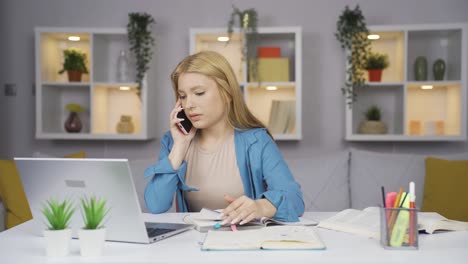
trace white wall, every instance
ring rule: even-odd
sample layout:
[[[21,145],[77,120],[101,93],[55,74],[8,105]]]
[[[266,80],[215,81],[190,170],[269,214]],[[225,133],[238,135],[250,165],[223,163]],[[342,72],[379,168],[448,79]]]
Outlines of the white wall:
[[[90,157],[124,157],[135,159],[154,157],[159,149],[159,140],[142,142],[86,141],[60,141],[38,140],[34,139],[34,99],[32,92],[34,77],[33,30],[35,26],[104,27],[126,26],[128,12],[143,11],[152,14],[156,21],[155,34],[157,41],[154,58],[156,66],[149,71],[156,76],[157,82],[152,85],[157,91],[157,97],[152,100],[157,106],[157,112],[152,114],[159,124],[158,131],[161,136],[167,126],[167,117],[173,103],[173,97],[168,76],[178,61],[189,53],[189,27],[225,27],[233,4],[242,9],[253,7],[258,10],[261,26],[303,26],[303,140],[299,142],[278,142],[283,153],[289,159],[334,152],[350,146],[344,140],[344,104],[340,89],[344,75],[344,56],[334,36],[336,20],[346,5],[360,4],[369,25],[468,22],[468,0],[369,0],[365,1],[325,0],[243,0],[233,1],[211,0],[98,0],[65,1],[61,0],[0,0],[0,158],[10,158],[14,156],[29,156],[35,151],[58,155],[84,149]],[[354,143],[356,147],[389,152],[407,152],[432,153],[468,151],[467,143]],[[15,83],[18,88],[17,97],[5,97],[3,93],[4,83]]]

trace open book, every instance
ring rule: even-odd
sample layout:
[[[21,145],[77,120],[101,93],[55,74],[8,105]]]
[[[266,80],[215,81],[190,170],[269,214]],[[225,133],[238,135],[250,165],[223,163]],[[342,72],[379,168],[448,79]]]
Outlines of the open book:
[[[230,231],[208,231],[207,235],[201,249],[204,250],[255,250],[259,249],[280,250],[300,250],[325,249],[326,247],[322,240],[316,232],[314,227],[298,226],[273,226],[265,228],[252,230],[246,230],[234,232]]]
[[[215,230],[215,223],[221,223],[223,219],[221,218],[220,213],[221,210],[212,210],[204,208],[200,212],[196,213],[191,213],[183,218],[183,220],[185,223],[194,225],[196,230],[202,232],[206,232],[209,230]],[[265,217],[264,217],[259,220],[252,221],[241,226],[238,226],[239,229],[249,229],[263,227],[273,225],[280,225],[303,226],[311,226],[316,225],[319,223],[313,220],[300,217],[300,222],[285,222]],[[225,226],[221,226],[220,230],[229,230],[230,224]]]
[[[320,221],[318,227],[339,231],[346,232],[378,239],[380,238],[380,207],[368,207],[363,210],[349,209],[344,210],[327,219]],[[460,231],[467,230],[468,232],[468,222],[462,222],[448,219],[437,213],[433,212],[418,212],[418,230],[431,234],[438,230]]]

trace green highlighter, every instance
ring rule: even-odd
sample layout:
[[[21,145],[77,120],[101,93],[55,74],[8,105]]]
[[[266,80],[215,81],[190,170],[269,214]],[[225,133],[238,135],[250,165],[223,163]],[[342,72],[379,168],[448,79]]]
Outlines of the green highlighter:
[[[409,227],[409,211],[404,209],[408,209],[410,204],[410,199],[407,199],[407,197],[406,193],[402,193],[403,197],[405,197],[405,198],[401,205],[400,210],[397,211],[398,214],[397,219],[391,231],[391,235],[390,246],[395,247],[401,247],[403,243],[404,238],[408,231],[407,231]]]

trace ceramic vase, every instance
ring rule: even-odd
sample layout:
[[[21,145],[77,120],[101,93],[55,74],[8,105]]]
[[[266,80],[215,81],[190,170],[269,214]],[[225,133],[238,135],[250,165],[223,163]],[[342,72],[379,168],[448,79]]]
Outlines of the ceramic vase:
[[[444,80],[444,76],[446,67],[445,61],[441,59],[437,59],[434,63],[432,68],[433,72],[434,80],[441,81],[439,80]]]
[[[81,131],[82,127],[82,123],[77,113],[75,112],[70,112],[70,113],[64,125],[65,130],[70,133],[77,133]]]
[[[414,72],[415,80],[418,81],[426,81],[427,79],[427,61],[426,57],[422,56],[420,56],[416,58],[414,65]]]

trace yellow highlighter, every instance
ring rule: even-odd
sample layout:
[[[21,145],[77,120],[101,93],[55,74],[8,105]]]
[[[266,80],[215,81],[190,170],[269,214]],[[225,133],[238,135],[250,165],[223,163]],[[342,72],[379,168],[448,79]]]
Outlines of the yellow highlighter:
[[[392,230],[391,231],[391,235],[390,246],[395,247],[401,247],[403,243],[403,241],[409,227],[409,212],[408,210],[400,209],[402,210],[398,210],[398,215]],[[407,198],[407,193],[403,193],[403,196],[400,208],[409,208],[410,203],[410,199]]]

